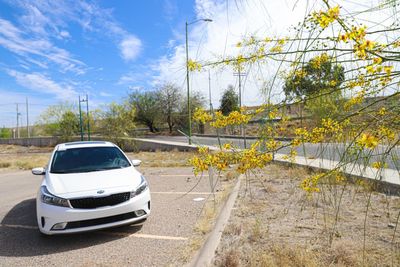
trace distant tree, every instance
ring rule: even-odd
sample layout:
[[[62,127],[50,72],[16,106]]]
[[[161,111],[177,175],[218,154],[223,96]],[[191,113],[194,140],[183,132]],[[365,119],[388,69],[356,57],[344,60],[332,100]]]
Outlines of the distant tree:
[[[135,109],[136,113],[135,117],[137,122],[142,123],[148,127],[151,132],[158,132],[157,123],[160,122],[162,115],[160,108],[158,93],[155,91],[148,91],[144,92],[134,92],[129,95],[129,104]]]
[[[68,113],[77,114],[77,106],[69,102],[63,102],[56,105],[49,106],[40,116],[38,121],[37,130],[39,135],[48,135],[53,136],[62,135],[62,132],[60,124],[64,119],[69,119],[63,114]]]
[[[3,128],[0,129],[0,138],[5,138],[7,139],[12,137],[12,130],[8,128],[3,127]]]
[[[103,135],[110,140],[120,146],[123,146],[122,138],[131,136],[135,127],[135,110],[132,106],[127,103],[122,104],[118,104],[114,102],[107,106],[105,111],[102,112],[101,116],[100,125],[99,127]]]
[[[58,124],[59,125],[58,129],[57,134],[61,135],[64,140],[66,141],[70,141],[71,137],[79,133],[79,120],[78,115],[71,111],[65,111],[67,112],[63,113],[61,119]]]
[[[303,99],[304,97],[328,91],[333,91],[341,86],[344,80],[344,68],[339,64],[335,64],[330,56],[323,54],[313,58],[303,67],[288,74],[285,79],[285,83],[283,88],[285,93],[288,98],[299,97]]]
[[[171,83],[166,83],[160,87],[157,91],[158,95],[158,99],[160,108],[160,112],[162,113],[162,119],[167,122],[170,134],[171,134],[176,123],[179,109],[179,103],[182,98],[182,94],[177,86]]]
[[[187,101],[187,97],[182,97],[181,101],[179,101],[179,104],[178,109],[179,107],[176,125],[181,129],[188,131],[189,127],[188,122],[188,114]],[[191,96],[190,97],[191,115],[189,116],[193,117],[193,114],[197,107],[198,108],[204,107],[205,99],[203,95],[201,93],[197,92],[193,92]]]
[[[233,111],[235,111],[239,110],[239,105],[238,96],[235,91],[233,86],[231,85],[228,86],[228,87],[223,93],[220,103],[220,111],[221,111],[223,115],[227,115]]]

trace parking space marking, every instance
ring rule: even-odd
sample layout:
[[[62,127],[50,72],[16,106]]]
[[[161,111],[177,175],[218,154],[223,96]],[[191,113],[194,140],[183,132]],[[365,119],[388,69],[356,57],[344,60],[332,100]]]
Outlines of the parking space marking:
[[[38,228],[38,226],[22,225],[18,225],[4,224],[0,224],[1,227],[16,228],[28,229],[32,229],[37,230]]]
[[[188,175],[182,174],[161,174],[156,176],[171,177],[195,177],[195,175],[193,174],[186,174]]]
[[[189,239],[185,237],[168,236],[156,235],[144,234],[140,234],[136,233],[132,234],[124,232],[113,232],[101,231],[101,233],[104,233],[109,235],[120,236],[133,237],[149,239],[169,240],[180,241],[185,241]],[[0,224],[0,227],[17,228],[23,229],[38,230],[38,226],[22,225],[2,224]]]
[[[181,241],[185,241],[189,239],[184,237],[166,236],[157,235],[141,234],[131,234],[130,237],[136,237],[140,238],[155,239],[170,240]]]
[[[151,194],[171,194],[188,195],[209,195],[213,193],[209,192],[155,192],[151,191]]]
[[[167,240],[180,241],[185,241],[189,239],[185,237],[168,236],[158,235],[145,234],[133,233],[133,234],[125,232],[114,232],[102,231],[102,233],[110,235],[128,237],[133,237],[149,239]]]

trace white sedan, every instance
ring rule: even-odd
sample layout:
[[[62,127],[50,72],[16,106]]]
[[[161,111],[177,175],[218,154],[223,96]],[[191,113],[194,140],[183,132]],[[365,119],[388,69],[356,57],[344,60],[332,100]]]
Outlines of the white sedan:
[[[86,142],[75,142],[60,144],[55,147],[47,168],[33,168],[32,173],[36,175],[45,175],[36,199],[37,219],[40,232],[47,234],[61,234],[88,231],[123,225],[143,223],[150,214],[150,193],[146,179],[134,168],[140,164],[140,160],[130,160],[119,147],[109,142],[97,141],[90,141]]]

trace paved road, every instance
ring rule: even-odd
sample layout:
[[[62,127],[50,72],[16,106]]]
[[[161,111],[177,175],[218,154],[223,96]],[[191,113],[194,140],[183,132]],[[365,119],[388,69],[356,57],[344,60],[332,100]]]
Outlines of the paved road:
[[[342,160],[346,162],[354,160],[355,158],[359,158],[356,162],[365,165],[369,165],[373,162],[378,161],[385,161],[390,169],[400,169],[400,147],[396,147],[391,150],[389,157],[382,158],[382,154],[389,148],[385,146],[378,146],[374,151],[364,150],[363,155],[354,156],[350,156],[350,153],[344,153],[347,148],[347,144],[329,143],[315,144],[307,143],[296,149],[299,156],[310,158],[319,158],[340,161],[344,154],[345,154],[347,158]],[[195,144],[218,146],[218,142],[217,138],[211,137],[200,137],[194,136],[192,140],[194,145]],[[178,142],[187,142],[187,138],[183,136],[156,136],[150,138],[153,139],[168,141],[167,140]],[[244,146],[244,139],[221,138],[222,143],[230,142],[238,147],[243,148]],[[291,148],[284,148],[278,151],[283,154],[288,154]],[[254,138],[246,140],[247,147],[249,147],[251,143],[255,142]],[[287,144],[287,142],[282,142],[283,144]]]
[[[48,237],[40,235],[37,229],[35,218],[35,196],[41,178],[24,171],[5,173],[0,173],[0,266],[164,266],[173,265],[179,259],[182,249],[188,245],[188,240],[205,201],[195,202],[194,198],[203,197],[207,198],[209,190],[209,181],[203,178],[190,194],[184,195],[197,183],[197,179],[193,176],[190,168],[148,168],[141,170],[148,179],[152,194],[152,214],[142,228],[135,226],[128,226],[88,233],[63,236],[52,236]]]

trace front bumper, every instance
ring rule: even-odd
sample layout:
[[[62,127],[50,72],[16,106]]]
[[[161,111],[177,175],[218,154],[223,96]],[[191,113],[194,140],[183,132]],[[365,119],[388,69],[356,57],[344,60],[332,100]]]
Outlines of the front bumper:
[[[142,221],[150,215],[150,192],[147,188],[143,193],[117,205],[104,207],[93,209],[82,209],[68,208],[50,205],[41,202],[40,197],[36,200],[37,216],[37,220],[40,232],[50,235],[57,234],[63,234],[83,232],[130,224]],[[66,223],[65,228],[57,230],[53,229],[54,226],[61,223]]]

